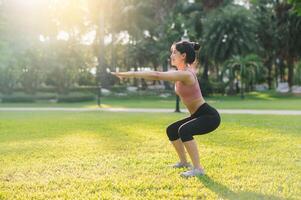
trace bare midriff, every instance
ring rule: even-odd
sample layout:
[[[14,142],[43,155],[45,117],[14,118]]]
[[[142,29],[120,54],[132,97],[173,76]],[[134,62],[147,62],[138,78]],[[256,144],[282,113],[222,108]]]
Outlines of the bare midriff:
[[[192,101],[188,103],[184,102],[183,103],[187,108],[191,115],[197,111],[199,107],[205,103],[205,101],[203,97],[199,97],[199,98]]]

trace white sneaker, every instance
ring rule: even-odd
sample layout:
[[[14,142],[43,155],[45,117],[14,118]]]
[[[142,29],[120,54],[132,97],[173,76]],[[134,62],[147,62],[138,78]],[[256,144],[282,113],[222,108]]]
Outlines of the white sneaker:
[[[194,169],[181,173],[181,177],[186,178],[197,176],[200,176],[205,175],[205,171],[203,170],[197,169]]]
[[[177,163],[173,165],[172,164],[172,168],[192,168],[192,165],[189,163],[183,163],[179,162]]]

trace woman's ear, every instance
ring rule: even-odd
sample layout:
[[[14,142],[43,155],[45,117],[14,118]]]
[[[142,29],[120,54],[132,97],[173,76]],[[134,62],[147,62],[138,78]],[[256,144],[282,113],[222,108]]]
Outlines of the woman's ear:
[[[184,54],[181,54],[181,56],[185,61],[186,59],[186,53],[182,53]]]

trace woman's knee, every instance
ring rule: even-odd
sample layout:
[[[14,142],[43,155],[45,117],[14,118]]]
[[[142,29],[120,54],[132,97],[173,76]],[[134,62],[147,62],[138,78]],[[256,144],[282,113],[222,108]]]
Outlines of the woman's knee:
[[[178,134],[182,141],[182,142],[186,142],[192,140],[193,140],[193,136],[187,128],[186,126],[181,126],[179,129]]]
[[[170,141],[173,141],[179,139],[177,127],[176,128],[174,124],[172,124],[168,126],[166,130],[167,135]]]

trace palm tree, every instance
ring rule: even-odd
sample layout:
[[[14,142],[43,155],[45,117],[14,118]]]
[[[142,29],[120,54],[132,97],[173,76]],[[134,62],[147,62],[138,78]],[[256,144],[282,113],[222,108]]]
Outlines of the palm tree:
[[[194,12],[195,17],[191,17],[192,21],[195,26],[196,36],[197,36],[197,40],[201,41],[206,44],[206,39],[204,39],[206,26],[204,23],[207,19],[209,15],[217,9],[227,5],[232,1],[230,0],[196,0],[193,6],[192,7],[195,12]],[[204,48],[200,51],[200,59],[203,66],[203,70],[201,80],[203,82],[202,86],[207,86],[210,88],[210,84],[208,78],[209,78],[208,73],[212,62],[211,61],[207,52],[206,52]],[[206,92],[206,88],[202,91]],[[210,89],[209,88],[208,93],[209,93]]]
[[[275,13],[273,9],[274,8],[269,5],[272,5],[273,1],[274,0],[259,0],[254,4],[253,8],[253,12],[255,16],[255,18],[257,22],[257,29],[256,33],[258,36],[259,41],[260,45],[262,48],[259,55],[263,58],[264,65],[267,69],[268,71],[268,75],[267,80],[269,89],[272,89],[273,77],[272,73],[273,69],[273,64],[275,63],[276,55],[276,44],[277,35],[275,29],[276,31],[276,26]]]
[[[301,16],[297,15],[297,13],[292,11],[292,5],[286,3],[285,1],[281,3],[277,3],[275,7],[277,19],[278,42],[278,49],[277,47],[278,53],[277,51],[278,56],[286,61],[288,68],[288,82],[290,90],[291,91],[293,83],[294,77],[294,65],[301,55],[301,40],[300,36],[301,30]]]
[[[225,7],[217,10],[211,13],[208,19],[205,24],[206,30],[204,38],[204,50],[209,57],[216,63],[222,63],[226,60],[231,58],[234,55],[245,55],[257,49],[256,41],[255,28],[255,23],[251,13],[246,9],[240,6],[229,5]]]
[[[230,88],[233,89],[233,83],[235,79],[240,82],[240,90],[241,98],[244,99],[244,93],[246,86],[246,84],[248,84],[256,79],[259,75],[260,69],[262,68],[262,64],[260,59],[257,55],[251,54],[243,57],[241,56],[234,56],[226,62],[222,71],[222,76],[228,75],[229,80]]]

